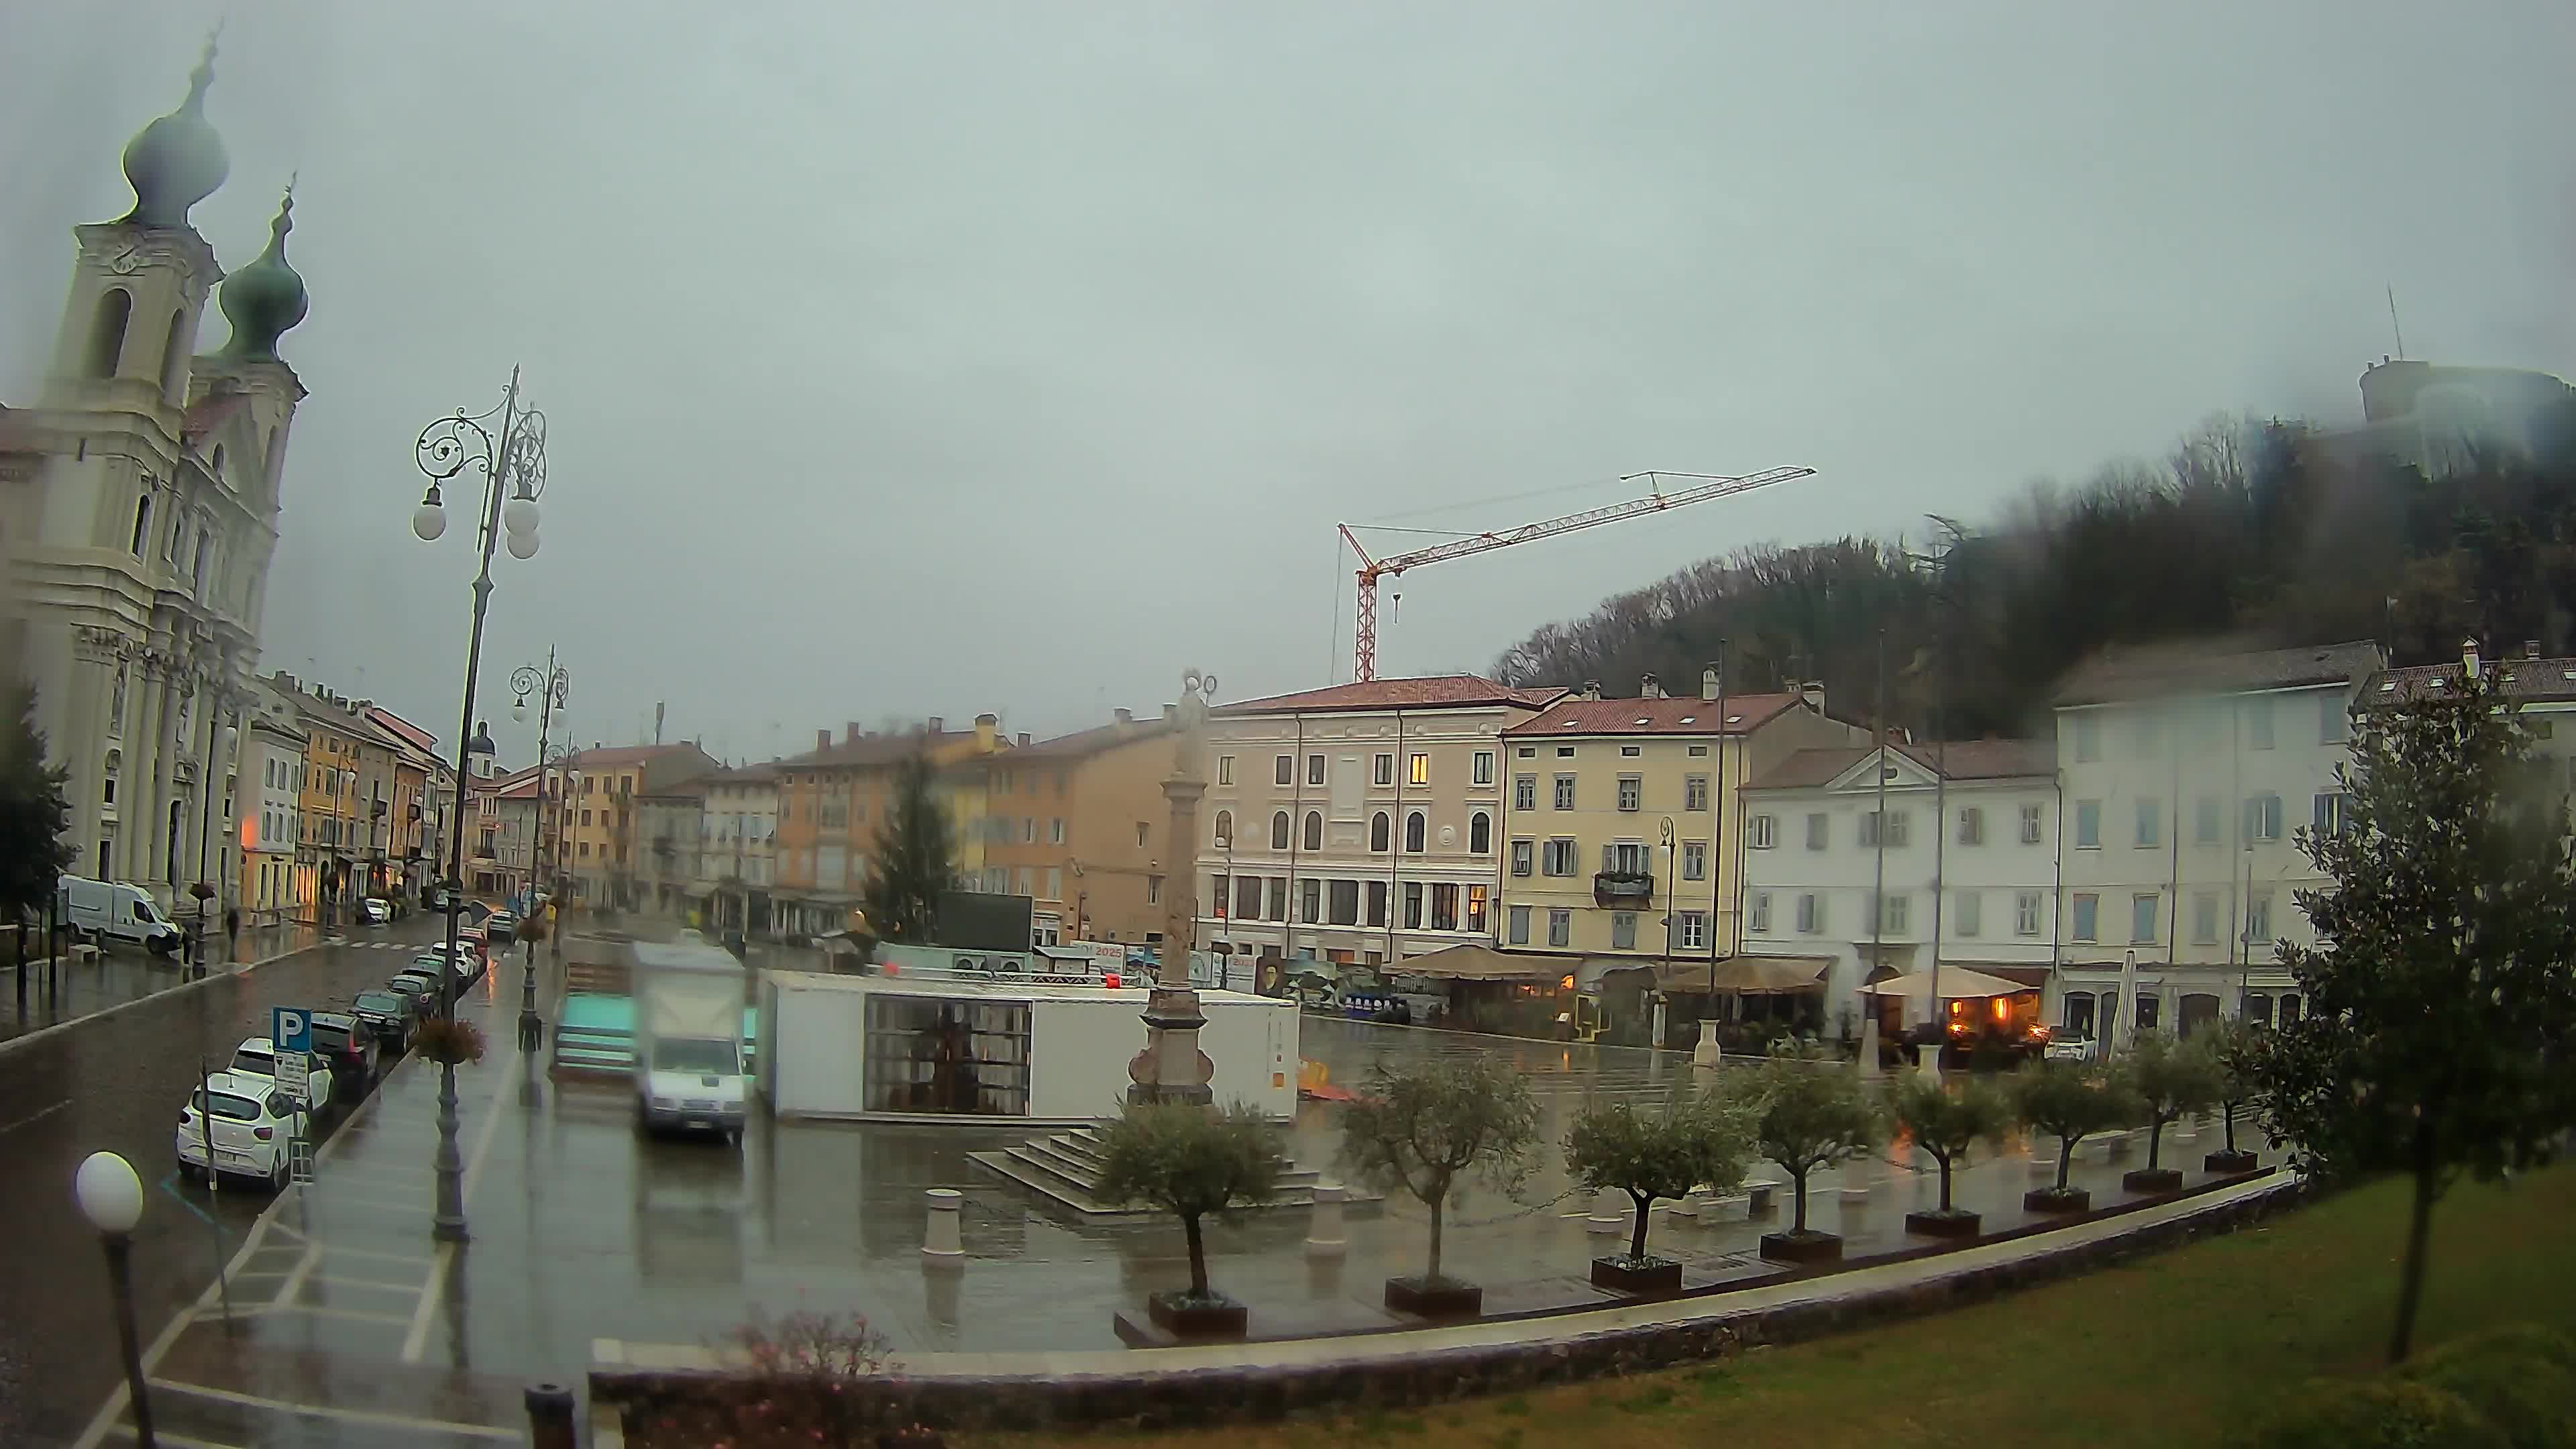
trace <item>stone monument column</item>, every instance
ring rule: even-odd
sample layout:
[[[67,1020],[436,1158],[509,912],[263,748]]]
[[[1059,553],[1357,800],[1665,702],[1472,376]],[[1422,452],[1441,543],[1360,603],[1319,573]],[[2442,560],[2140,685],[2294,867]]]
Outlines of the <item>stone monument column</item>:
[[[1165,918],[1158,971],[1142,1020],[1148,1029],[1145,1048],[1130,1061],[1130,1103],[1177,1102],[1212,1106],[1213,1063],[1200,1048],[1198,1038],[1204,1019],[1191,981],[1190,960],[1195,944],[1198,806],[1207,788],[1202,772],[1207,704],[1217,680],[1194,669],[1186,671],[1183,697],[1178,709],[1173,773],[1162,785],[1170,810],[1166,847]]]

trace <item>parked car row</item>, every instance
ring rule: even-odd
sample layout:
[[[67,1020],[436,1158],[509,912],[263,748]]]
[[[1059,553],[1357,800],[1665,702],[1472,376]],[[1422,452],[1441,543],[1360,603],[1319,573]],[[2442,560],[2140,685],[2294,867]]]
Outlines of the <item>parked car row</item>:
[[[443,942],[426,947],[380,988],[360,991],[347,1012],[315,1012],[310,1019],[310,1045],[301,1093],[285,1085],[278,1076],[280,1050],[270,1037],[245,1038],[225,1070],[210,1075],[184,1105],[175,1138],[180,1172],[189,1181],[201,1180],[208,1172],[265,1182],[275,1191],[291,1179],[294,1141],[311,1136],[313,1128],[333,1104],[362,1100],[396,1058],[411,1048],[420,1022],[484,977],[489,961],[480,940],[466,940],[450,955]]]

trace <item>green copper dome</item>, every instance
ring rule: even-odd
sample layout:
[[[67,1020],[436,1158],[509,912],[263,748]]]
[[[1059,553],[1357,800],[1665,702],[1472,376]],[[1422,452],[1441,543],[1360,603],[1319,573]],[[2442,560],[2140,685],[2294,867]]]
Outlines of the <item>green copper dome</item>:
[[[272,241],[256,260],[226,277],[219,289],[220,305],[233,330],[225,356],[274,361],[278,339],[305,318],[309,304],[305,284],[285,258],[286,237],[291,229],[292,193],[291,184],[272,223]]]
[[[229,161],[219,135],[203,116],[204,97],[212,79],[216,44],[210,36],[202,58],[192,74],[189,95],[177,110],[151,122],[129,142],[122,154],[123,170],[136,196],[136,205],[123,221],[135,225],[172,228],[188,226],[188,209],[214,192],[228,176]]]

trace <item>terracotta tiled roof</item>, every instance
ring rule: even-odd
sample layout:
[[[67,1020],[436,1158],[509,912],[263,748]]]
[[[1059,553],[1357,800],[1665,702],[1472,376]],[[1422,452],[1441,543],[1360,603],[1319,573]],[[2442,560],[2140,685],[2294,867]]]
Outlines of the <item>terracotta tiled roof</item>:
[[[1083,758],[1122,744],[1167,736],[1178,727],[1175,722],[1161,718],[1149,718],[1126,724],[1110,724],[1032,743],[976,762],[1007,768],[1016,762],[1032,759],[1070,759]]]
[[[1577,735],[1691,735],[1740,734],[1759,727],[1799,703],[1797,694],[1731,695],[1724,700],[1722,717],[1719,701],[1671,697],[1590,700],[1568,697],[1552,702],[1540,713],[1505,730],[1504,735],[1516,737]]]
[[[1942,772],[1955,781],[2054,777],[2057,750],[2053,741],[1996,739],[1930,744],[1890,743],[1890,750],[1920,764],[1927,771]],[[1749,790],[1811,788],[1825,784],[1875,753],[1875,745],[1801,749],[1743,787]]]
[[[2505,697],[2518,701],[2553,702],[2576,700],[2576,657],[2534,658],[2526,657],[2484,661],[2482,671],[2503,676]],[[2457,688],[2464,669],[2460,663],[2428,666],[2416,666],[2380,671],[2367,683],[2359,700],[2364,707],[2396,703],[2438,690]]]
[[[683,742],[674,744],[609,747],[597,747],[576,753],[566,762],[573,768],[585,771],[646,763],[673,754],[694,749],[693,745]]]
[[[1480,676],[1462,674],[1357,682],[1222,705],[1211,711],[1216,716],[1504,705],[1542,706],[1566,693],[1558,687],[1514,687]]]
[[[2354,641],[2327,645],[2253,651],[2216,651],[2201,643],[2182,642],[2111,650],[2069,672],[2061,681],[2054,700],[2060,706],[2105,703],[2162,697],[2260,691],[2361,680],[2380,670],[2384,660],[2375,642]]]
[[[875,766],[895,763],[918,751],[942,745],[976,739],[974,731],[945,731],[935,734],[923,730],[864,735],[854,740],[846,738],[831,745],[774,762],[777,767],[789,769]]]

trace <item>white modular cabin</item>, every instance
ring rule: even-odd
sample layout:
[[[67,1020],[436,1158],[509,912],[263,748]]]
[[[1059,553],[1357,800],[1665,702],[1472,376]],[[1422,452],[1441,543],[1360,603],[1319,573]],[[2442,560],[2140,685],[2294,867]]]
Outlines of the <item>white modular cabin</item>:
[[[1130,1084],[1128,1065],[1145,1044],[1146,987],[1090,981],[961,977],[925,972],[856,975],[769,970],[760,983],[758,1086],[777,1116],[882,1121],[1087,1122],[1116,1114]],[[1217,1104],[1248,1103],[1276,1120],[1293,1118],[1297,1103],[1298,1013],[1295,1002],[1230,991],[1200,990],[1202,1050],[1215,1067],[1211,1087]]]

